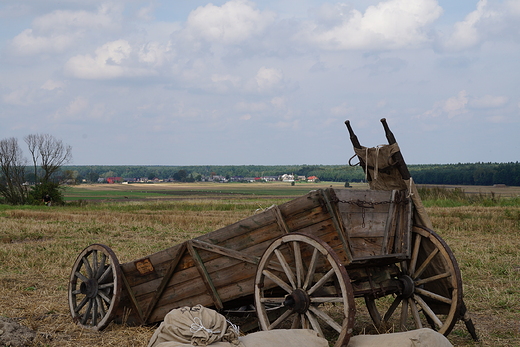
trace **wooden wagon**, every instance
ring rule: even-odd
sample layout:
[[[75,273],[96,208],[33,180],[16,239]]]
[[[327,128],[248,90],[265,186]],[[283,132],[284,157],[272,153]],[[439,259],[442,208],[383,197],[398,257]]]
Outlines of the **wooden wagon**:
[[[112,321],[133,324],[148,324],[160,322],[169,311],[175,308],[200,304],[222,311],[239,312],[245,307],[255,307],[257,320],[255,326],[265,330],[279,328],[310,328],[333,341],[336,346],[345,346],[353,332],[355,309],[354,297],[363,297],[374,324],[382,332],[414,329],[427,326],[447,335],[459,319],[463,319],[474,337],[474,329],[463,302],[461,276],[455,257],[445,242],[432,230],[412,181],[401,176],[396,184],[388,183],[395,174],[392,170],[403,171],[404,161],[395,147],[388,152],[380,148],[369,149],[359,146],[347,121],[356,152],[373,188],[378,179],[386,181],[384,189],[359,190],[345,189],[319,189],[225,227],[137,260],[121,264],[112,250],[105,245],[93,244],[82,251],[73,266],[68,291],[70,311],[74,321],[85,327],[98,330],[105,328]],[[375,152],[378,163],[374,163],[368,152]]]

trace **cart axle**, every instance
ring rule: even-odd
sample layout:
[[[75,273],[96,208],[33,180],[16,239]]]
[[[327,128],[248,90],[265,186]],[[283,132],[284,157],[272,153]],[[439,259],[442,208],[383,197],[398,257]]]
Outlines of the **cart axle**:
[[[300,289],[295,289],[292,293],[286,296],[283,305],[290,308],[294,311],[301,314],[305,313],[308,309],[310,305],[310,299],[308,294],[304,290]]]

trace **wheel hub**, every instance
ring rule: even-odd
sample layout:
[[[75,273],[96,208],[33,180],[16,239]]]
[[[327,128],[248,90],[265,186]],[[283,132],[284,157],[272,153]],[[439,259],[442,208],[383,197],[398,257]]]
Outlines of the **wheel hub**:
[[[286,296],[283,305],[289,307],[294,311],[301,314],[305,313],[308,309],[310,305],[310,299],[308,295],[304,290],[300,289],[295,289],[292,293]]]
[[[85,295],[89,298],[94,298],[97,296],[98,290],[98,284],[96,280],[92,279],[88,279],[88,281],[80,283],[80,292]]]
[[[410,276],[406,275],[400,275],[399,280],[402,284],[402,296],[405,298],[411,298],[415,290],[415,285],[413,280]]]

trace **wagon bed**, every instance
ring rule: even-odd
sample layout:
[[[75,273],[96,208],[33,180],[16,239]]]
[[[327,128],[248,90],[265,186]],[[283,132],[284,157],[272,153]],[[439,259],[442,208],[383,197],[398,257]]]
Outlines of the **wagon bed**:
[[[319,189],[278,206],[274,205],[264,211],[222,228],[134,261],[120,264],[112,250],[105,245],[95,244],[88,247],[78,256],[71,273],[69,289],[69,305],[73,319],[87,328],[103,329],[112,321],[130,324],[148,324],[160,322],[169,311],[177,307],[201,305],[219,310],[232,310],[244,306],[255,305],[260,328],[312,328],[324,337],[333,333],[336,347],[346,345],[352,332],[355,311],[354,297],[363,297],[376,327],[382,331],[413,329],[428,325],[447,335],[460,318],[472,327],[463,302],[461,275],[453,254],[444,241],[432,230],[412,181],[397,180],[395,185],[389,178],[394,174],[383,166],[380,178],[385,180],[383,189],[375,185],[378,167],[368,155],[369,150],[355,147],[370,181],[372,190],[334,189]],[[396,151],[394,146],[387,152],[376,149],[375,153],[395,157]],[[379,300],[391,295],[392,300]]]

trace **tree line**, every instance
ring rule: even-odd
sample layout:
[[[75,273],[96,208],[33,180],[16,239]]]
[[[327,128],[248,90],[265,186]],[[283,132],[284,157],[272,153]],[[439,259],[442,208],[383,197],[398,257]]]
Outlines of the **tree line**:
[[[361,167],[344,165],[276,165],[272,166],[252,165],[219,166],[213,165],[205,166],[64,166],[63,169],[70,174],[63,176],[74,176],[77,182],[97,182],[99,178],[114,177],[121,177],[125,179],[139,178],[182,181],[197,181],[203,178],[218,175],[224,177],[244,177],[248,178],[272,176],[280,176],[284,174],[292,174],[304,176],[316,176],[322,181],[345,182],[360,182],[364,180],[365,176]],[[509,163],[467,163],[435,165],[408,165],[409,170],[416,183],[423,184],[468,185],[486,185],[503,184],[513,186],[520,186],[520,162],[511,162]]]
[[[63,203],[63,195],[60,188],[61,183],[60,176],[62,175],[61,167],[72,160],[72,147],[65,144],[60,140],[49,134],[33,134],[23,137],[30,155],[30,161],[25,157],[17,139],[13,137],[0,140],[0,202],[16,205],[27,204],[38,204],[43,202],[47,204],[56,203]]]

